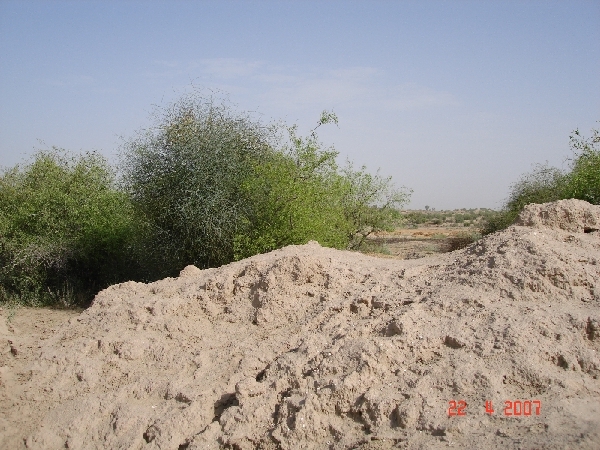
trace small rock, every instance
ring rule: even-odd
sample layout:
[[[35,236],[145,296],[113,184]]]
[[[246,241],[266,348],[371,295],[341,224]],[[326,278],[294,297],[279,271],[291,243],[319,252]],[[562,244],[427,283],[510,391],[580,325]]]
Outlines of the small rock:
[[[391,336],[400,335],[403,333],[403,324],[396,321],[391,321],[393,322],[389,323],[386,329],[386,336],[391,337]]]

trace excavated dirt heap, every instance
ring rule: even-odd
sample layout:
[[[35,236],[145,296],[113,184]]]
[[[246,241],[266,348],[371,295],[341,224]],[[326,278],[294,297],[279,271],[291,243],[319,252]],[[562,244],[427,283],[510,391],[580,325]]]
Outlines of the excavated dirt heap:
[[[23,407],[21,421],[30,425],[26,435],[15,434],[28,448],[123,449],[231,449],[468,448],[600,448],[600,208],[574,199],[527,207],[514,225],[456,252],[432,258],[407,261],[388,260],[320,247],[317,243],[289,247],[210,270],[187,266],[178,277],[147,284],[129,282],[113,286],[97,294],[92,306],[45,341],[21,384],[31,410]]]

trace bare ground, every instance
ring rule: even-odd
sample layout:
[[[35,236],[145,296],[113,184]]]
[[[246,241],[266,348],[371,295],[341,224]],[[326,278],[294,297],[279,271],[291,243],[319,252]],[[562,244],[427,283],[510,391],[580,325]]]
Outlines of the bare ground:
[[[315,243],[283,249],[203,272],[190,265],[176,278],[146,284],[127,282],[99,292],[92,306],[83,312],[19,309],[8,322],[10,311],[2,309],[0,321],[0,448],[249,449],[515,448],[522,449],[600,448],[600,207],[570,200],[528,207],[515,225],[458,251],[428,258],[409,260],[382,259],[324,248]]]
[[[473,240],[470,236],[478,233],[474,227],[463,228],[438,226],[426,226],[415,228],[400,228],[390,232],[379,232],[367,238],[367,244],[375,250],[367,253],[372,256],[385,257],[399,259],[415,259],[427,257],[446,252],[465,246]]]

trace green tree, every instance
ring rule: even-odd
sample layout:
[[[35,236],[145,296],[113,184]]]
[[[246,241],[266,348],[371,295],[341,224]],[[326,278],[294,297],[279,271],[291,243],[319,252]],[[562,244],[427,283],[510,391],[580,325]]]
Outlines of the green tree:
[[[252,173],[258,162],[272,156],[275,133],[273,128],[265,127],[247,115],[234,113],[230,105],[222,100],[192,95],[184,97],[157,114],[157,124],[152,129],[139,133],[137,137],[126,144],[123,154],[124,187],[130,194],[135,206],[147,223],[144,250],[148,263],[147,270],[154,277],[173,275],[185,265],[194,264],[202,268],[216,266],[232,261],[234,256],[233,240],[252,208],[242,194],[243,183]]]
[[[302,244],[314,239],[326,246],[342,248],[347,247],[350,225],[346,220],[343,210],[343,189],[346,185],[338,172],[336,161],[337,152],[332,149],[322,149],[314,129],[308,138],[298,137],[296,126],[288,127],[289,144],[282,149],[271,154],[269,158],[255,163],[253,176],[247,179],[243,186],[245,197],[248,203],[254,206],[247,219],[245,229],[236,236],[235,245],[236,250],[235,257],[239,259],[292,244]],[[323,112],[317,127],[326,123],[337,122],[337,117],[331,113]]]
[[[333,148],[325,149],[318,140],[316,129],[328,123],[337,123],[336,114],[325,111],[308,137],[298,136],[296,126],[287,127],[282,124],[264,126],[247,115],[235,113],[227,103],[192,95],[183,98],[158,115],[157,125],[128,142],[123,152],[124,186],[146,224],[143,251],[153,277],[174,274],[188,263],[203,267],[211,267],[292,244],[301,244],[317,239],[322,245],[340,248],[358,248],[368,234],[388,226],[393,218],[393,208],[408,197],[393,189],[390,179],[347,168],[339,171],[336,161],[337,153]]]
[[[405,190],[395,190],[390,179],[367,173],[363,166],[358,172],[349,164],[340,170],[335,160],[339,153],[332,148],[323,149],[315,131],[324,124],[337,122],[336,115],[324,110],[315,128],[307,138],[299,137],[295,125],[288,128],[289,144],[281,151],[275,152],[267,162],[263,161],[256,165],[254,175],[244,185],[247,201],[254,206],[253,215],[248,217],[246,230],[236,237],[236,258],[242,258],[292,244],[302,244],[314,239],[326,247],[359,249],[371,233],[392,227],[400,218],[396,208],[407,200],[409,193]]]

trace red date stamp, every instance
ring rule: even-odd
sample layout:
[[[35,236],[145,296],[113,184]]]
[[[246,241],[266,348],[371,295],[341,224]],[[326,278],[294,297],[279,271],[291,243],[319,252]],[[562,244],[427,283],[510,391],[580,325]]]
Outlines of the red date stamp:
[[[464,416],[466,415],[466,411],[467,403],[463,400],[459,400],[457,403],[454,399],[449,401],[448,416]]]
[[[512,416],[530,416],[534,415],[539,416],[541,412],[541,400],[513,400],[515,401],[506,400],[504,403],[503,415],[507,417]],[[450,400],[448,403],[449,405],[447,413],[449,417],[458,416],[466,416],[467,412],[466,410],[468,405],[465,400]],[[488,400],[484,404],[486,414],[493,415],[495,412],[492,401]]]
[[[532,404],[534,408],[535,415],[540,415],[541,409],[541,401],[537,400],[529,400],[523,401],[517,400],[513,402],[509,400],[505,401],[504,416],[522,416],[520,415],[528,416],[532,415]]]

